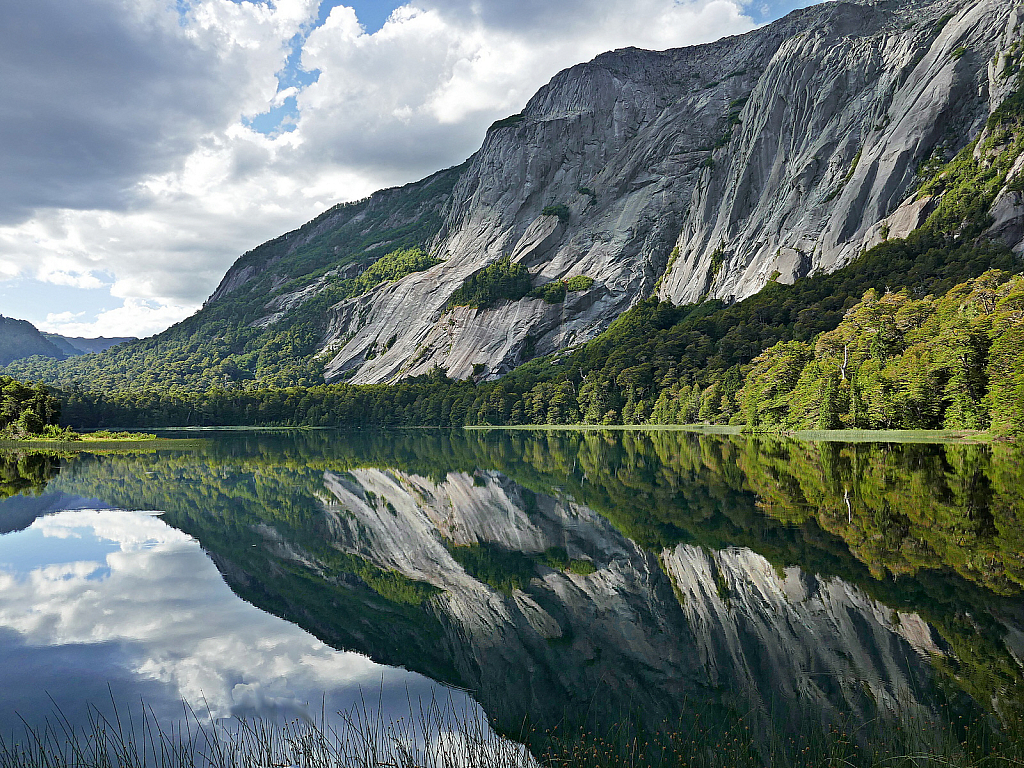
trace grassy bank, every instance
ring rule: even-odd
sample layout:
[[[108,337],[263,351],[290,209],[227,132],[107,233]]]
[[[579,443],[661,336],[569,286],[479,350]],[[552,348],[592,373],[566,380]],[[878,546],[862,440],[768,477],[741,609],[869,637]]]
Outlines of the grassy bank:
[[[505,430],[514,431],[592,432],[611,431],[634,431],[647,432],[672,431],[711,435],[734,435],[747,434],[754,436],[789,437],[810,442],[899,443],[948,443],[973,444],[1006,441],[1007,437],[974,430],[867,430],[863,429],[756,431],[749,431],[740,426],[696,424],[676,425],[587,425],[546,424],[540,425],[497,426],[473,425],[463,428],[472,431]]]

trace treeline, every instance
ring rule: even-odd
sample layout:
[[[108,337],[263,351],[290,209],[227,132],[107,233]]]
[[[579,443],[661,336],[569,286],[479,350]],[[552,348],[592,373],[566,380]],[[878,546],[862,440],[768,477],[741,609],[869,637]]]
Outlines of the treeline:
[[[58,424],[61,413],[61,402],[47,387],[40,385],[25,384],[7,376],[0,376],[0,439],[22,438],[43,432],[46,426]]]

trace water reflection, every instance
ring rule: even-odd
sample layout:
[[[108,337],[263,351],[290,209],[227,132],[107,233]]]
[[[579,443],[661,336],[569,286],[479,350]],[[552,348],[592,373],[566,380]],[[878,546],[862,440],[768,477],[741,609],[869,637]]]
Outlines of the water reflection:
[[[182,717],[182,699],[213,720],[257,716],[276,721],[320,719],[321,713],[349,710],[364,691],[370,709],[382,705],[384,717],[409,715],[409,700],[445,698],[451,693],[422,676],[379,665],[362,654],[335,651],[309,634],[238,599],[225,584],[216,567],[194,539],[151,514],[107,509],[69,509],[36,518],[27,528],[0,537],[0,691],[0,721],[8,732],[20,719],[39,724],[59,710],[72,722],[85,724],[87,701],[106,711],[145,705],[165,727]],[[0,505],[0,519],[22,512],[9,501]],[[455,691],[456,705],[465,708],[464,695]]]
[[[300,625],[327,643],[470,690],[499,728],[517,734],[525,721],[550,728],[570,713],[596,728],[629,718],[649,729],[701,710],[755,710],[764,721],[863,719],[899,709],[931,712],[941,703],[1013,717],[1024,703],[1021,514],[1024,462],[1014,446],[828,444],[670,433],[409,432],[391,433],[236,433],[214,437],[199,450],[68,457],[46,492],[85,496],[122,508],[162,510],[167,524],[199,541],[236,594],[264,610]],[[261,680],[271,662],[245,659],[233,674]]]

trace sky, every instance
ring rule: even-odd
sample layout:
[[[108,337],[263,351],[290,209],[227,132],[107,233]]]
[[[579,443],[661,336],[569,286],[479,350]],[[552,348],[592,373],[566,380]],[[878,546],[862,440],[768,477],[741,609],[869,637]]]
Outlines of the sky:
[[[520,111],[534,92],[560,70],[609,50],[629,46],[662,49],[705,42],[750,30],[811,2],[798,0],[418,0],[404,5],[392,0],[36,0],[3,4],[0,21],[0,280],[0,315],[29,320],[42,330],[72,336],[148,336],[198,311],[238,255],[299,226],[335,204],[364,197],[377,189],[406,183],[461,162],[478,148],[490,122]]]

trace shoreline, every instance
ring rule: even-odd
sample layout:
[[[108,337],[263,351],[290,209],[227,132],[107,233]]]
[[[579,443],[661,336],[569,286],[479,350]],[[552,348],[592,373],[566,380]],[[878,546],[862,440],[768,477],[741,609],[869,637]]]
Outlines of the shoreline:
[[[197,447],[201,441],[194,439],[158,438],[132,439],[65,440],[50,439],[0,440],[0,451],[23,449],[40,450],[50,450],[64,452],[81,452],[93,450],[104,450],[134,448],[144,449],[171,448],[188,448]]]
[[[607,425],[585,424],[547,424],[543,425],[514,425],[510,426],[466,425],[462,429],[478,431],[497,430],[520,431],[574,431],[583,432],[606,431],[638,431],[642,432],[661,431],[675,431],[699,434],[795,439],[810,442],[844,442],[857,443],[886,442],[911,443],[986,444],[1001,442],[1013,442],[1012,438],[997,436],[986,432],[969,430],[802,430],[780,431],[745,431],[741,426],[692,424],[684,425]]]

